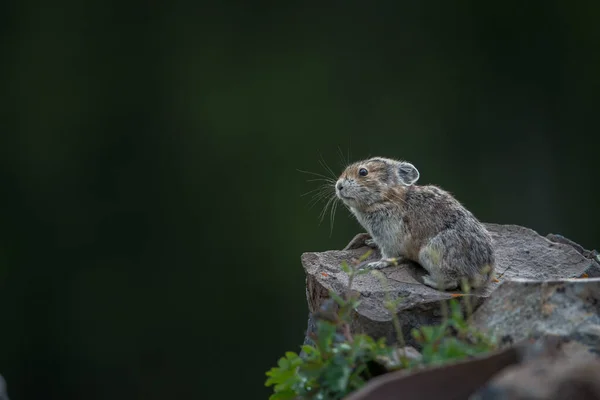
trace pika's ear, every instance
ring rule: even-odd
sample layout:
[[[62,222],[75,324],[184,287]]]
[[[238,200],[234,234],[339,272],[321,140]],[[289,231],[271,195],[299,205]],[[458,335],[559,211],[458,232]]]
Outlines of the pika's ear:
[[[419,178],[420,174],[416,167],[410,163],[406,162],[400,162],[397,168],[399,179],[402,184],[406,186],[410,186],[414,184]]]

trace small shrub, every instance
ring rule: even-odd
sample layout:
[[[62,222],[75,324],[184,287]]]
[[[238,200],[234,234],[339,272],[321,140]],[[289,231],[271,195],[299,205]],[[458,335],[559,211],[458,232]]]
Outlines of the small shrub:
[[[350,328],[352,312],[360,303],[356,295],[352,295],[351,287],[355,276],[366,273],[372,273],[385,280],[379,271],[360,270],[356,267],[369,257],[370,251],[350,265],[343,263],[341,267],[349,276],[348,286],[344,297],[330,291],[330,297],[313,317],[316,319],[316,333],[310,335],[315,345],[305,345],[301,347],[302,353],[288,352],[279,360],[277,366],[267,371],[266,387],[274,386],[270,400],[294,399],[313,399],[317,400],[340,399],[363,386],[370,378],[398,369],[408,369],[451,362],[493,350],[496,346],[494,341],[469,325],[464,317],[459,303],[454,298],[449,302],[450,312],[444,311],[445,318],[441,324],[412,330],[412,335],[422,347],[420,360],[408,360],[402,350],[404,342],[398,317],[396,313],[398,301],[385,300],[385,306],[390,311],[397,335],[398,344],[387,344],[384,338],[376,340],[365,334],[352,335]]]
[[[421,351],[422,358],[420,363],[425,366],[445,364],[451,361],[455,361],[491,351],[496,348],[496,342],[492,339],[468,324],[462,312],[460,305],[457,300],[453,299],[449,301],[451,313],[440,325],[430,326],[424,326],[419,329],[412,329],[412,337],[422,346]]]

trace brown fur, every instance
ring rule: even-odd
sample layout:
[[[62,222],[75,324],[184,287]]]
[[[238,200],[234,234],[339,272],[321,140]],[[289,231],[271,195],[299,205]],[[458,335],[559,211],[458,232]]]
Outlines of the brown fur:
[[[485,285],[493,275],[495,267],[495,259],[491,237],[482,224],[449,193],[433,185],[419,186],[413,184],[419,179],[419,172],[412,164],[386,158],[376,157],[349,165],[341,175],[336,184],[336,193],[370,235],[375,245],[381,250],[382,260],[368,264],[368,268],[383,268],[392,264],[396,258],[406,258],[421,264],[430,274],[424,277],[424,284],[444,290],[458,288],[465,280],[473,289]],[[365,169],[368,173],[361,177],[360,170]]]

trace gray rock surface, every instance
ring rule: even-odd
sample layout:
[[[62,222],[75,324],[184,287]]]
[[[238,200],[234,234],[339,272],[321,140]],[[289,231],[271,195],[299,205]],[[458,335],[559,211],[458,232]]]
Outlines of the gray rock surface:
[[[512,347],[487,355],[477,357],[471,360],[462,360],[450,365],[438,366],[417,370],[406,371],[402,370],[388,373],[369,380],[365,386],[349,395],[346,400],[422,400],[429,399],[462,400],[466,399],[502,369],[520,362],[520,349]]]
[[[6,383],[1,374],[0,376],[0,400],[9,400],[6,390]]]
[[[410,371],[402,370],[388,373],[369,380],[365,386],[348,396],[347,400],[398,400],[400,392],[403,400],[443,399],[456,400],[567,400],[571,399],[586,400],[597,399],[600,394],[600,365],[597,357],[587,351],[586,347],[561,336],[545,336],[534,340],[526,340],[512,346],[487,354],[445,365],[428,367]]]
[[[544,281],[515,280],[502,283],[472,317],[472,321],[475,326],[509,342],[517,342],[528,338],[546,335],[559,335],[589,346],[591,351],[600,351],[600,278],[576,279]]]
[[[600,361],[596,355],[590,352],[586,346],[563,337],[552,337],[558,340],[554,348],[547,347],[519,363],[512,364],[502,369],[475,393],[470,396],[468,400],[543,400],[600,399]]]
[[[581,254],[586,258],[593,262],[590,263],[590,267],[586,270],[586,274],[590,277],[600,277],[600,253],[595,250],[585,250],[582,246],[563,236],[558,234],[548,234],[546,237],[551,241],[557,243],[565,244],[569,245],[577,250]]]
[[[577,278],[596,270],[600,268],[600,265],[596,259],[586,257],[583,253],[583,248],[575,243],[559,235],[549,234],[550,239],[541,236],[532,229],[514,225],[485,224],[494,239],[497,259],[497,274],[505,279],[522,278],[540,280],[550,280],[570,278]],[[558,238],[565,239],[560,243]]]
[[[411,262],[381,270],[387,279],[386,286],[372,274],[360,275],[355,280],[352,289],[360,293],[361,304],[354,316],[351,329],[355,332],[363,332],[377,338],[386,337],[391,343],[395,336],[391,322],[391,316],[382,304],[387,294],[393,301],[401,296],[403,300],[398,309],[398,313],[407,343],[416,346],[409,333],[411,329],[422,325],[438,323],[442,318],[441,303],[453,298],[453,292],[441,292],[422,284],[423,269],[416,264]],[[596,260],[585,256],[570,243],[558,243],[541,236],[531,229],[513,225],[485,224],[493,237],[496,253],[498,282],[493,282],[487,287],[468,296],[460,297],[463,306],[475,309],[504,281],[511,279],[520,279],[553,280],[578,277],[600,268]],[[304,253],[301,258],[306,274],[307,297],[309,308],[309,326],[313,324],[312,315],[328,297],[329,289],[341,295],[347,286],[348,280],[347,276],[340,268],[341,263],[361,256],[370,249],[365,246],[315,253]],[[381,256],[376,249],[367,261],[375,260]]]

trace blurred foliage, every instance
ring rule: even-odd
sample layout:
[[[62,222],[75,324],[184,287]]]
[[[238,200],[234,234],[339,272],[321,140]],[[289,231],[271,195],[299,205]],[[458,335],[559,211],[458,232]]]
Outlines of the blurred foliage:
[[[341,399],[364,385],[368,380],[385,373],[401,369],[412,369],[445,364],[490,352],[497,348],[496,340],[468,324],[459,302],[453,298],[447,303],[442,302],[443,319],[439,325],[423,326],[412,330],[412,334],[421,347],[421,358],[409,360],[404,351],[404,340],[396,308],[403,298],[391,301],[386,291],[386,307],[390,313],[398,338],[395,344],[386,344],[385,338],[375,339],[365,334],[353,335],[350,330],[353,311],[360,305],[359,294],[352,291],[352,284],[355,276],[366,273],[373,273],[383,277],[379,271],[359,268],[361,262],[368,259],[369,251],[350,266],[345,262],[341,267],[349,276],[344,298],[332,291],[316,316],[316,332],[311,332],[310,336],[315,345],[303,345],[301,355],[288,351],[279,360],[277,365],[266,372],[268,378],[264,384],[268,387],[273,386],[273,393],[269,400],[299,399],[313,399],[318,400]]]
[[[497,343],[496,339],[468,324],[460,305],[456,299],[451,299],[449,303],[451,314],[442,321],[441,325],[431,326],[425,326],[412,330],[412,335],[422,347],[421,352],[422,355],[421,364],[426,366],[439,365],[483,354],[491,351],[497,349]]]
[[[599,245],[600,235],[597,176],[600,87],[600,2],[501,1],[363,2],[172,1],[168,2],[42,1],[0,1],[2,133],[0,137],[0,251],[0,300],[2,311],[0,373],[6,377],[10,397],[23,400],[53,397],[64,399],[201,398],[230,390],[229,397],[266,398],[269,390],[257,383],[274,358],[301,342],[306,328],[304,276],[299,259],[302,252],[341,248],[361,229],[344,210],[338,210],[332,235],[328,223],[318,224],[319,207],[309,208],[306,193],[316,186],[296,169],[325,173],[318,163],[321,156],[339,173],[338,146],[354,160],[375,154],[411,160],[421,171],[421,182],[438,184],[452,193],[484,221],[522,224],[544,233],[560,233],[590,249]],[[242,353],[248,361],[234,388],[222,370]]]

